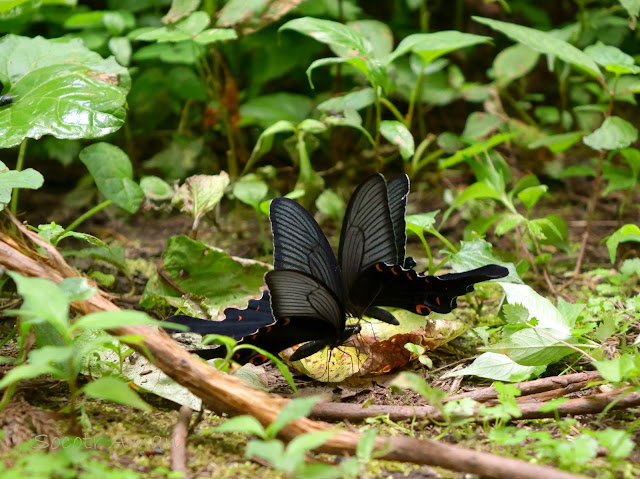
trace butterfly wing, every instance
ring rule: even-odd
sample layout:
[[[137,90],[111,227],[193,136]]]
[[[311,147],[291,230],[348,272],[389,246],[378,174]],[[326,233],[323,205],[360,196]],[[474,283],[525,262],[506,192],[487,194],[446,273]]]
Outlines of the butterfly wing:
[[[361,184],[354,192],[348,205],[343,223],[338,259],[341,269],[343,283],[347,293],[348,311],[359,318],[363,310],[367,308],[375,292],[369,296],[367,291],[360,288],[356,280],[361,273],[379,262],[394,264],[397,258],[396,240],[388,202],[387,185],[382,175],[378,174],[370,177]]]
[[[266,326],[273,325],[275,321],[270,308],[270,297],[268,291],[264,291],[262,297],[258,300],[253,299],[249,301],[248,307],[244,309],[228,308],[224,310],[225,319],[221,321],[208,320],[184,315],[178,315],[169,317],[166,321],[181,324],[187,326],[191,332],[199,334],[203,336],[209,334],[216,334],[228,336],[238,340],[255,333],[260,329]],[[178,332],[170,328],[165,328],[169,333]]]
[[[387,189],[388,203],[395,240],[396,248],[396,257],[394,264],[404,265],[405,258],[406,236],[406,225],[405,218],[407,199],[410,186],[408,175],[400,175],[387,182]]]
[[[273,235],[274,251],[274,269],[279,270],[289,270],[301,272],[316,278],[334,294],[342,303],[343,297],[343,287],[335,255],[326,237],[313,217],[309,214],[305,208],[293,200],[285,198],[276,198],[271,202],[270,211],[270,218]]]
[[[384,306],[402,308],[419,314],[426,315],[433,311],[440,313],[446,313],[457,307],[457,297],[473,291],[473,285],[479,282],[500,278],[508,275],[508,269],[498,265],[489,265],[461,273],[452,273],[439,276],[431,276],[417,273],[413,270],[403,268],[398,265],[390,266],[379,262],[370,270],[367,275],[363,275],[363,281],[369,288],[378,291],[372,306]]]

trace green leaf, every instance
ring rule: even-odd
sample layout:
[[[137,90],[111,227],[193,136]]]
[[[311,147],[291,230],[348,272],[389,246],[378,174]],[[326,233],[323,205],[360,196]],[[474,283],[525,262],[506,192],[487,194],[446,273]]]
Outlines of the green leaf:
[[[559,297],[557,307],[558,310],[565,320],[569,327],[573,328],[578,317],[585,307],[585,303],[575,303],[573,304],[566,301],[561,297]]]
[[[280,430],[290,422],[303,417],[307,417],[316,403],[321,399],[319,396],[309,396],[311,397],[297,398],[289,402],[280,412],[272,424],[270,424],[266,429],[267,437],[276,437]]]
[[[483,112],[473,112],[468,117],[463,132],[461,136],[466,140],[480,141],[493,132],[503,124],[504,120],[494,115]]]
[[[112,376],[105,376],[88,383],[80,390],[86,395],[98,399],[102,399],[117,403],[134,407],[145,412],[152,412],[152,407],[140,398],[136,392],[131,389],[128,382]]]
[[[223,171],[217,175],[195,175],[186,179],[184,184],[178,189],[172,201],[173,205],[180,208],[184,212],[190,214],[194,220],[195,228],[204,215],[215,208],[222,198],[224,192],[230,181],[227,173]]]
[[[606,245],[609,252],[611,263],[614,264],[616,260],[617,248],[620,243],[629,242],[640,242],[640,227],[634,224],[626,224],[619,229],[606,240]]]
[[[58,364],[65,364],[71,359],[74,352],[74,348],[70,346],[53,346],[49,345],[32,350],[29,354],[27,363],[16,367],[10,370],[0,381],[0,390],[22,379],[31,379],[46,374],[50,374],[57,379],[65,379],[66,373]]]
[[[429,386],[425,379],[414,373],[406,372],[402,372],[391,382],[390,386],[401,389],[407,389],[415,392],[426,398],[431,405],[439,405],[446,394],[443,390]]]
[[[404,124],[395,120],[385,120],[380,123],[380,133],[391,143],[399,147],[402,158],[407,161],[412,157],[415,151],[415,146],[413,137],[410,132]]]
[[[128,66],[130,62],[132,53],[132,48],[130,40],[124,37],[113,37],[115,38],[110,38],[108,44],[110,52],[112,53],[120,65]]]
[[[265,440],[267,436],[263,426],[255,417],[247,415],[241,415],[228,419],[220,425],[213,428],[214,431],[221,432],[236,432],[255,435]]]
[[[30,168],[22,171],[13,170],[9,170],[4,163],[0,162],[0,212],[11,200],[11,196],[13,188],[22,188],[37,189],[41,187],[44,181],[43,176],[35,170]]]
[[[545,369],[544,367],[526,366],[521,365],[515,362],[505,355],[488,352],[482,354],[473,361],[468,367],[458,370],[449,372],[442,376],[443,378],[467,375],[472,375],[493,380],[515,382],[523,381],[541,374]]]
[[[261,202],[267,194],[268,190],[268,186],[264,181],[255,179],[244,179],[234,183],[232,190],[234,196],[244,203],[254,208],[258,208]]]
[[[506,299],[509,304],[519,304],[525,307],[529,312],[529,320],[536,318],[538,322],[538,327],[548,330],[552,334],[559,339],[567,340],[571,335],[569,322],[548,299],[541,296],[528,285],[520,284],[507,283],[500,279],[499,283],[505,291],[506,295]]]
[[[23,298],[23,303],[20,309],[20,313],[26,315],[23,319],[24,322],[40,322],[45,321],[54,326],[59,333],[65,334],[69,326],[69,322],[68,318],[69,310],[68,300],[64,291],[61,287],[50,281],[40,278],[30,278],[22,276],[14,272],[7,272],[16,284],[18,292]]]
[[[473,19],[478,22],[486,25],[504,34],[513,40],[525,45],[534,50],[547,55],[553,55],[598,79],[602,78],[602,74],[593,59],[580,50],[569,43],[556,37],[549,33],[523,26],[480,17],[473,17]]]
[[[605,380],[617,383],[631,379],[640,377],[640,360],[638,356],[625,353],[618,358],[611,360],[605,360],[593,362],[598,371]]]
[[[545,367],[556,362],[567,355],[576,352],[571,348],[567,347],[555,339],[546,335],[536,329],[530,328],[526,328],[515,332],[502,341],[487,348],[488,351],[498,353],[506,353],[510,359],[523,366],[536,366]],[[560,338],[571,345],[577,341],[571,337]],[[557,338],[559,337],[557,330],[552,330],[543,328],[543,331],[549,332]]]
[[[332,437],[336,435],[336,431],[326,430],[328,431],[319,431],[303,434],[296,437],[287,445],[286,451],[287,455],[296,455],[305,453],[313,450],[323,445]]]
[[[440,210],[436,210],[426,213],[405,216],[407,231],[409,231],[417,234],[423,231],[427,231],[434,230],[435,220],[436,222],[436,216],[439,214]]]
[[[595,432],[599,444],[603,447],[607,448],[608,452],[607,456],[612,459],[624,459],[628,457],[635,448],[635,443],[632,438],[631,433],[627,431],[607,427],[606,429]]]
[[[450,157],[439,160],[439,168],[448,168],[461,162],[468,158],[472,158],[477,155],[484,153],[505,142],[506,142],[519,135],[519,133],[498,133],[484,142],[474,144],[468,147],[458,151]]]
[[[100,192],[108,199],[132,214],[138,209],[143,198],[143,192],[139,185],[133,181],[133,171],[131,163],[126,153],[116,146],[108,143],[100,142],[84,148],[80,153],[79,157],[91,174]]]
[[[224,252],[211,247],[200,241],[195,241],[185,236],[175,236],[168,239],[167,248],[163,255],[162,266],[164,270],[180,287],[182,292],[177,291],[156,278],[150,280],[146,287],[140,304],[146,308],[152,307],[158,299],[164,301],[174,298],[176,307],[181,304],[180,296],[185,292],[204,296],[211,302],[220,308],[246,300],[246,296],[255,295],[263,284],[263,277],[267,270],[264,266],[253,264],[245,266],[237,262]]]
[[[595,62],[611,71],[611,67],[615,68],[617,74],[636,74],[640,72],[640,68],[636,66],[633,57],[623,52],[619,49],[613,46],[605,45],[601,42],[598,42],[594,45],[590,45],[585,49],[585,53],[595,60]]]
[[[174,190],[171,185],[170,185],[162,179],[156,176],[145,176],[140,181],[140,186],[144,194],[149,200],[160,201],[171,199],[174,194]]]
[[[293,30],[311,37],[320,42],[329,45],[334,48],[339,52],[346,53],[344,57],[352,57],[359,54],[368,57],[372,54],[372,47],[362,34],[354,29],[337,22],[308,17],[304,17],[289,21],[280,27],[279,31],[288,30]]]
[[[166,15],[162,18],[162,22],[165,24],[175,23],[183,18],[187,16],[197,9],[200,3],[200,0],[173,0],[170,8]]]
[[[529,317],[529,313],[527,309],[523,306],[519,304],[505,304],[502,309],[503,314],[506,322],[510,324],[519,325],[527,324]]]
[[[130,78],[127,70],[112,58],[105,60],[97,54],[87,49],[80,39],[50,41],[41,37],[27,38],[9,34],[0,40],[0,81],[8,91],[3,93],[17,96],[11,105],[0,109],[0,148],[7,148],[20,144],[25,137],[38,139],[44,135],[50,135],[64,139],[95,138],[117,131],[124,123],[126,94],[130,86]]]
[[[82,277],[72,277],[64,279],[59,285],[59,286],[65,295],[68,302],[71,302],[85,300],[91,298],[97,291],[96,289],[90,286],[86,278]]]
[[[511,214],[505,214],[499,222],[495,225],[495,231],[496,235],[501,236],[505,234],[514,228],[525,220],[525,218],[517,213],[517,215]]]
[[[384,63],[389,64],[399,57],[410,52],[416,52],[423,60],[424,64],[428,64],[437,58],[453,51],[482,43],[489,43],[492,39],[489,37],[470,34],[455,31],[441,31],[441,32],[422,34],[412,34],[403,39],[392,53],[385,58]]]
[[[242,118],[240,124],[243,126],[252,124],[256,124],[263,128],[268,129],[272,126],[275,128],[275,124],[280,124],[279,129],[275,133],[286,131],[284,125],[291,125],[288,127],[295,131],[295,126],[308,117],[312,110],[312,102],[310,98],[303,95],[283,92],[274,94],[260,96],[249,101],[241,105],[239,111]]]
[[[581,131],[552,135],[546,135],[529,143],[526,148],[532,149],[541,148],[539,147],[547,146],[552,153],[560,153],[566,150],[582,139],[585,133]]]
[[[452,207],[452,208],[456,208],[472,200],[482,198],[488,198],[501,201],[503,198],[502,194],[491,186],[483,182],[476,182],[466,188],[456,199]]]
[[[330,189],[325,189],[318,197],[315,203],[318,210],[337,221],[341,218],[345,210],[345,204],[341,197],[332,190]]]
[[[342,112],[346,110],[360,110],[374,104],[375,98],[374,92],[372,88],[368,87],[363,89],[351,92],[344,95],[332,98],[319,104],[316,108],[321,111]]]
[[[142,325],[163,326],[167,324],[166,322],[158,321],[151,318],[145,313],[141,311],[127,310],[119,311],[103,311],[89,314],[80,318],[73,323],[72,329],[98,329],[103,330],[116,328],[133,325]]]
[[[518,275],[513,264],[505,262],[499,260],[493,255],[491,243],[483,240],[476,240],[472,241],[461,241],[461,248],[458,253],[453,254],[448,258],[453,269],[457,272],[466,271],[490,264],[497,264],[508,268],[509,274],[507,277],[499,279],[501,285],[507,282],[516,283],[523,283]]]
[[[327,116],[322,120],[329,126],[347,126],[356,129],[362,133],[369,141],[371,145],[375,144],[373,137],[370,134],[362,125],[362,119],[356,110],[344,110],[344,116]]]
[[[259,137],[249,159],[249,163],[251,164],[270,151],[273,145],[273,141],[276,134],[284,132],[289,132],[293,133],[296,131],[296,127],[292,122],[283,120],[275,123],[264,130]]]
[[[527,188],[521,191],[517,195],[522,202],[529,211],[548,190],[548,185],[538,185],[536,186]]]
[[[621,118],[616,116],[611,116],[606,118],[602,125],[591,134],[583,138],[583,142],[588,146],[596,150],[613,150],[627,147],[632,143],[636,141],[638,137],[638,130],[632,124]]]
[[[504,49],[496,55],[493,65],[493,73],[499,88],[502,89],[509,85],[514,80],[525,76],[534,69],[538,62],[540,54],[525,45],[517,44]]]

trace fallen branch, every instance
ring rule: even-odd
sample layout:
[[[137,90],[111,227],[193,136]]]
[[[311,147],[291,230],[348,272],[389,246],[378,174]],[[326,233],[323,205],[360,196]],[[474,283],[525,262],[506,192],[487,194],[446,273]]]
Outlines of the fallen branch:
[[[147,326],[132,326],[113,329],[112,334],[119,336],[142,336],[146,339],[140,344],[129,344],[141,354],[148,353],[153,362],[170,377],[201,398],[208,407],[218,413],[226,413],[231,415],[251,414],[265,426],[273,422],[287,400],[242,385],[237,378],[223,373],[194,357],[181,347],[164,332]],[[443,467],[452,470],[477,474],[489,478],[534,479],[574,479],[578,476],[551,468],[540,466],[519,460],[471,450],[440,442],[402,437],[382,438],[376,439],[376,447],[383,448],[388,442],[391,448],[383,459]],[[44,261],[40,258],[31,256],[22,251],[23,248],[5,234],[0,235],[0,265],[25,275],[42,277],[59,283],[65,276],[78,276],[77,272],[68,266],[57,250],[14,220],[22,234],[47,251],[49,258]],[[315,451],[334,454],[355,454],[360,434],[336,430],[336,434]],[[332,425],[301,417],[281,429],[279,437],[288,442],[301,434],[323,430],[333,429]],[[89,299],[72,303],[72,307],[85,314],[104,310],[113,311],[120,309],[101,292]],[[53,268],[63,266],[58,270]]]

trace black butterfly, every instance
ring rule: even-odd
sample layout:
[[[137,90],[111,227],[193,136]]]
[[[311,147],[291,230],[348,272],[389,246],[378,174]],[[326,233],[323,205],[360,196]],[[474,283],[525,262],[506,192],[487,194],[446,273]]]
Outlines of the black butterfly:
[[[302,359],[326,347],[337,347],[360,330],[359,325],[346,325],[346,316],[361,318],[365,315],[393,324],[399,324],[393,315],[378,306],[394,306],[425,315],[432,311],[447,312],[456,307],[456,297],[473,290],[473,283],[506,276],[508,271],[501,266],[491,265],[467,272],[450,274],[437,277],[419,274],[412,270],[416,263],[410,258],[405,258],[405,212],[409,183],[406,174],[397,177],[387,183],[382,175],[373,175],[360,185],[353,194],[345,213],[337,260],[324,234],[312,216],[300,204],[285,198],[276,198],[271,202],[270,214],[274,240],[274,270],[264,275],[271,294],[271,311],[253,309],[251,302],[246,310],[225,310],[226,319],[221,322],[201,321],[207,325],[199,325],[197,318],[173,317],[170,321],[182,323],[203,334],[227,334],[275,353],[288,347],[305,342],[292,356],[292,360]],[[248,336],[246,323],[229,333],[224,333],[238,323],[235,313],[244,321],[251,317],[251,331]],[[195,351],[202,356],[221,355],[213,350]]]

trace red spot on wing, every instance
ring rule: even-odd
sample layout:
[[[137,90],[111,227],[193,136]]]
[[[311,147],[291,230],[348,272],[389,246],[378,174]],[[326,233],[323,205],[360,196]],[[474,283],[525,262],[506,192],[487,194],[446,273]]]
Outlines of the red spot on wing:
[[[428,315],[431,311],[431,310],[428,306],[420,304],[418,305],[416,305],[416,309],[415,309],[418,314],[424,315]]]

